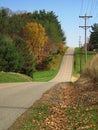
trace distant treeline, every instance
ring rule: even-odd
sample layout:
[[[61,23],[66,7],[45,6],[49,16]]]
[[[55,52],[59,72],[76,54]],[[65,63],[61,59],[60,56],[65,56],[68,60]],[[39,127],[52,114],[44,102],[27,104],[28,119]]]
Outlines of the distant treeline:
[[[65,50],[66,38],[62,29],[61,26],[60,21],[59,23],[58,18],[53,11],[47,12],[45,10],[35,11],[33,13],[29,12],[22,12],[15,13],[8,8],[1,8],[0,11],[0,71],[11,71],[23,73],[28,75],[32,75],[32,74],[35,70],[36,69],[47,69],[47,66],[52,59],[56,54],[63,54]]]

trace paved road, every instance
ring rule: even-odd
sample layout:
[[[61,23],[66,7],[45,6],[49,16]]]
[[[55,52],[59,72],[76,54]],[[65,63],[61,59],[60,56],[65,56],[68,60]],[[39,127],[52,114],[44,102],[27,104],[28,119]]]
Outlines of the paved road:
[[[55,85],[60,82],[66,82],[70,81],[72,70],[73,59],[73,55],[74,49],[68,49],[68,50],[63,59],[61,67],[59,72],[57,76],[52,80],[48,82],[34,82],[18,83],[14,83],[0,84],[0,130],[7,130],[21,114],[25,112],[33,103],[41,97],[43,93]]]
[[[49,82],[58,82],[56,83],[61,82],[70,82],[71,80],[72,71],[73,67],[73,60],[74,48],[69,48],[63,58],[61,66],[59,71],[56,77],[52,80]]]

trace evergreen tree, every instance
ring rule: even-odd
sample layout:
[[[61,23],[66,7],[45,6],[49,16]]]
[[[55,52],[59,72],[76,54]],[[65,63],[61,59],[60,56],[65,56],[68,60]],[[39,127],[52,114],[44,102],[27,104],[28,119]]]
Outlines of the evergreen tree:
[[[0,71],[4,71],[8,72],[12,71],[15,72],[19,72],[21,69],[23,65],[23,59],[20,53],[17,52],[14,45],[13,46],[12,42],[8,37],[4,36],[0,36]]]
[[[16,48],[19,53],[21,53],[22,57],[23,55],[24,60],[24,64],[21,70],[22,73],[32,76],[35,69],[34,62],[34,58],[32,53],[30,52],[28,47],[26,43],[24,42],[26,41],[24,41],[20,38],[19,37],[15,39],[14,42]]]
[[[98,24],[94,24],[92,27],[92,29],[90,37],[89,46],[89,50],[98,49]]]
[[[0,11],[0,34],[7,34],[8,33],[9,19],[8,12],[6,11],[9,11],[5,8],[1,8]]]

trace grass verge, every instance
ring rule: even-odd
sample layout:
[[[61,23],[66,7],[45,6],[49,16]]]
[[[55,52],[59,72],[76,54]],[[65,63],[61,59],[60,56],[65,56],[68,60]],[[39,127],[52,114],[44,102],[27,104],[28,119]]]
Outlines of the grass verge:
[[[74,54],[74,70],[73,70],[73,74],[75,76],[81,73],[80,72],[82,72],[86,66],[85,66],[86,64],[85,64],[85,54],[84,54],[84,50],[82,50],[82,53],[81,50],[79,48],[75,48],[75,54]],[[87,62],[89,63],[95,54],[95,52],[88,52],[88,54],[87,54]],[[81,54],[80,53],[81,53]]]
[[[56,70],[49,70],[47,71],[43,71],[35,72],[33,76],[33,81],[41,82],[45,82],[50,80],[55,77],[58,71]]]
[[[33,81],[36,81],[39,82],[37,81],[41,82],[42,81],[43,82],[48,81],[55,77],[58,72],[62,59],[62,55],[58,54],[60,55],[56,55],[53,59],[50,64],[51,68],[50,70],[46,71],[38,71],[34,73],[33,77]]]
[[[33,79],[30,77],[22,74],[9,72],[0,72],[0,83],[15,82],[27,82],[31,81],[44,82],[48,81],[55,77],[58,72],[62,59],[62,55],[58,55],[54,57],[51,63],[51,67],[52,69],[47,71],[43,71],[35,72],[33,76]]]
[[[33,81],[31,80],[33,79],[28,76],[22,74],[9,72],[0,72],[0,83],[14,82],[28,82]]]
[[[87,90],[87,86],[83,87],[80,87],[85,83],[74,84],[76,86],[74,86],[71,84],[60,83],[53,88],[46,92],[41,99],[34,104],[25,114],[16,121],[12,127],[7,130],[98,130],[98,99],[97,95],[98,93],[98,88],[90,86],[89,85]],[[89,99],[90,100],[85,101],[85,96],[86,94]],[[94,97],[92,97],[92,93],[96,93],[94,95]],[[90,90],[93,88],[93,91]],[[82,104],[85,102],[85,105]],[[81,85],[79,86],[78,86],[79,84]],[[85,91],[85,95],[84,93]],[[92,102],[91,100],[92,98]],[[89,105],[88,103],[89,101]]]

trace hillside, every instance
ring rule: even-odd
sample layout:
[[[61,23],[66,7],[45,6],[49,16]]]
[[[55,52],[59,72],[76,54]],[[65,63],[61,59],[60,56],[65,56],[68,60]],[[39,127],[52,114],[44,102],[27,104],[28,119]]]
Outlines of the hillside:
[[[6,83],[11,82],[28,82],[32,81],[32,77],[31,79],[29,76],[18,73],[8,72],[0,72],[0,83],[4,83],[8,82]]]

